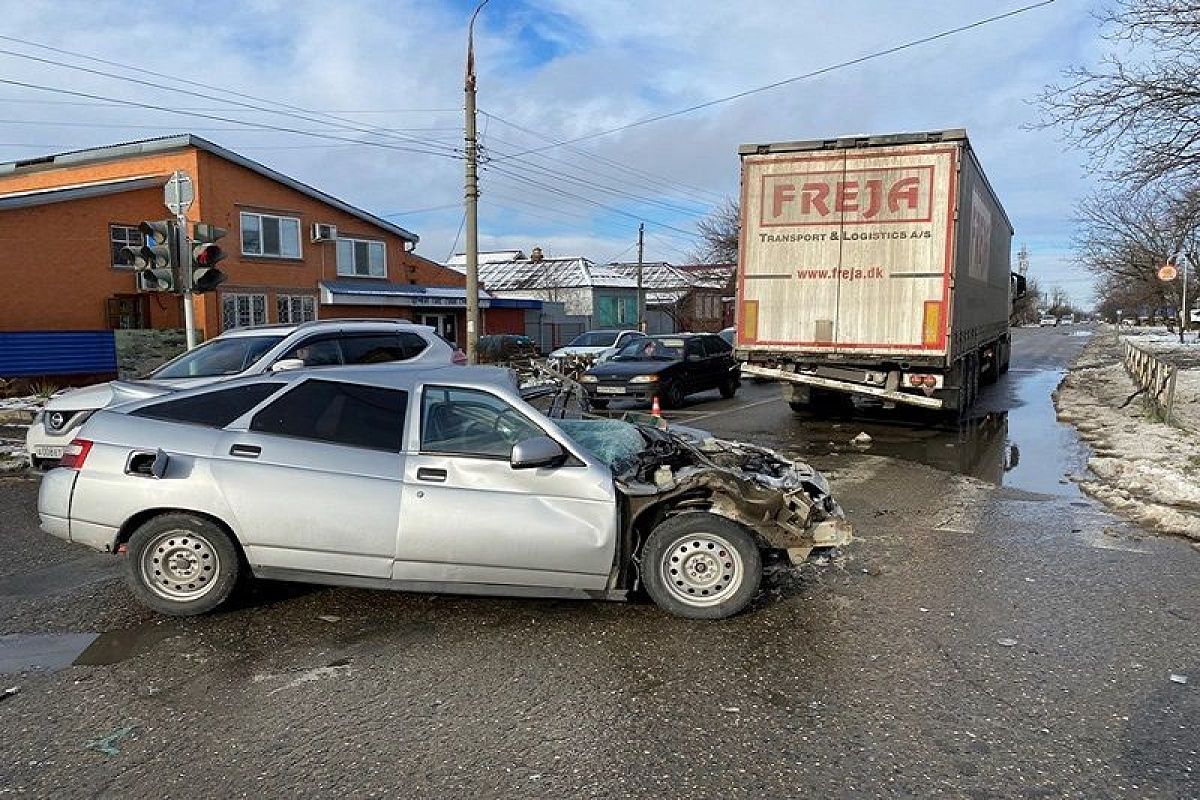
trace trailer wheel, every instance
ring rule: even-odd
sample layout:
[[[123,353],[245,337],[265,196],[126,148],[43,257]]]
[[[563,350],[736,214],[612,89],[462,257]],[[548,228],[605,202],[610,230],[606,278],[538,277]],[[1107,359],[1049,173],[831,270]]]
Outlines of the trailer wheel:
[[[990,385],[994,383],[999,379],[1000,371],[1000,364],[1002,344],[998,342],[993,351],[991,359],[988,362],[986,368],[981,369],[979,380],[982,385]]]
[[[1001,355],[999,367],[999,374],[1003,375],[1009,372],[1011,355],[1011,341],[1006,341],[1001,344]]]

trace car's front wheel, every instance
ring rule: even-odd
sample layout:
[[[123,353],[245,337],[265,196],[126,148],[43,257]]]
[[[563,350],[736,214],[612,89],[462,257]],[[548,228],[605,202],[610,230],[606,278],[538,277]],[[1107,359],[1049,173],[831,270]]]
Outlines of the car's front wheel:
[[[719,391],[722,398],[726,399],[730,399],[734,397],[739,387],[739,382],[738,377],[730,374],[719,386]]]
[[[237,549],[225,531],[211,520],[187,513],[171,513],[152,518],[136,529],[128,541],[126,571],[127,581],[140,602],[160,613],[175,616],[187,616],[207,613],[220,605],[234,592],[241,570],[241,563]]]
[[[689,512],[667,519],[654,528],[643,547],[641,562],[643,580],[648,594],[660,608],[678,616],[693,619],[719,619],[729,617],[743,610],[758,591],[762,575],[761,557],[757,543],[746,529],[729,519],[705,512]]]

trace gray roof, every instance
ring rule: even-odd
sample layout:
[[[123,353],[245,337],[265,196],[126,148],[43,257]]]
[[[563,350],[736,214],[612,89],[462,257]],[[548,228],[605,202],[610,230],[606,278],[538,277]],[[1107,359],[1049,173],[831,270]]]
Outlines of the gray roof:
[[[636,280],[608,266],[598,265],[583,257],[545,258],[536,262],[523,259],[490,262],[481,259],[479,265],[479,279],[489,291],[511,291],[580,288],[636,288]],[[450,267],[460,272],[465,272],[465,265],[449,263]]]
[[[394,234],[415,244],[420,239],[417,235],[388,221],[331,196],[317,189],[207,140],[192,134],[180,134],[74,151],[4,163],[0,163],[0,177],[17,173],[48,168],[60,168],[195,147],[250,170],[321,202]]]
[[[664,262],[644,262],[642,266],[642,283],[646,291],[647,303],[654,305],[678,302],[695,289],[724,289],[732,272],[732,266],[716,265],[707,270],[687,269]],[[615,262],[609,265],[612,269],[633,278],[636,286],[637,262]]]
[[[164,185],[167,176],[146,176],[104,181],[43,189],[21,191],[0,195],[0,211],[31,207],[113,194]]]

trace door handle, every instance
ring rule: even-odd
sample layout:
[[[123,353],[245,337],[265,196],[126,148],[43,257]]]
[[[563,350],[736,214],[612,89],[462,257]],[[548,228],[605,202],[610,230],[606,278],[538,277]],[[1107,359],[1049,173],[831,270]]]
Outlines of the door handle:
[[[230,456],[255,459],[261,454],[261,447],[252,445],[238,444],[233,444],[229,451]]]
[[[417,480],[436,482],[445,482],[448,474],[446,470],[439,468],[419,467],[417,471]]]

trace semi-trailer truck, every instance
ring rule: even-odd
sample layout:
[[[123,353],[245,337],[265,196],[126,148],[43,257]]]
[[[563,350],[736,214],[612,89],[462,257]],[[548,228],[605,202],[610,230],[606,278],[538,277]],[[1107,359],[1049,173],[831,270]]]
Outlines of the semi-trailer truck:
[[[942,131],[747,145],[740,147],[741,187],[736,340],[744,374],[780,381],[787,401],[797,410],[843,405],[853,396],[874,398],[888,405],[903,404],[962,413],[974,403],[981,383],[991,382],[1008,369],[1011,351],[1009,320],[1014,300],[1025,292],[1025,277],[1010,272],[1011,225],[962,128]]]

